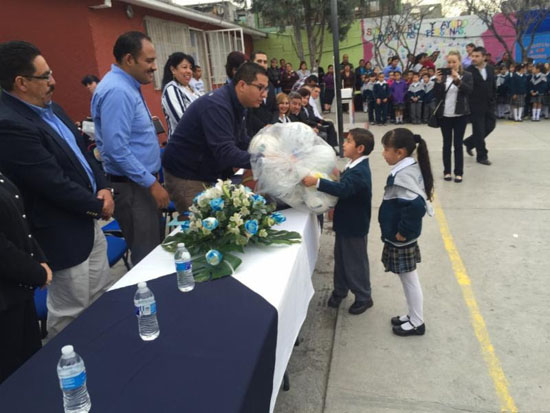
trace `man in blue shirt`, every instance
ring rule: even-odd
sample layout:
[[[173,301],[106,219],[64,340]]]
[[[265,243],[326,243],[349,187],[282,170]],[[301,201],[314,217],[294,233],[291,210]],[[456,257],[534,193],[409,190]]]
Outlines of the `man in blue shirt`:
[[[0,85],[3,90],[0,100],[0,168],[19,188],[24,201],[25,211],[22,218],[30,223],[30,238],[36,238],[53,272],[53,278],[48,290],[48,332],[50,338],[64,328],[107,289],[112,282],[108,265],[106,240],[97,221],[101,218],[109,219],[113,213],[114,202],[103,173],[84,150],[82,137],[61,107],[52,102],[52,96],[56,83],[50,68],[38,49],[30,43],[17,41],[0,44]]]
[[[154,70],[157,71],[155,50],[150,38],[140,32],[129,32],[120,36],[115,43],[113,51],[116,62],[98,85],[92,98],[91,111],[95,126],[97,145],[103,160],[103,167],[115,190],[117,205],[115,215],[131,251],[131,262],[135,265],[160,243],[162,235],[160,209],[167,207],[169,203],[169,195],[158,180],[158,173],[161,167],[160,156],[160,149],[152,118],[141,91],[141,85],[152,83]]]
[[[242,64],[234,76],[232,82],[198,99],[187,110],[171,137],[163,157],[163,163],[166,186],[177,209],[182,214],[190,206],[195,195],[203,190],[205,185],[231,176],[234,168],[250,168],[250,155],[247,151],[249,140],[246,129],[246,116],[247,108],[259,108],[268,92],[269,83],[266,70],[258,64],[250,62]]]

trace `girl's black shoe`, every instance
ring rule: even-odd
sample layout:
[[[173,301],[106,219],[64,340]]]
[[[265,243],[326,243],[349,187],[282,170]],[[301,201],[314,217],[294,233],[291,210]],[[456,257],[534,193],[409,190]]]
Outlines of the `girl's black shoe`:
[[[417,327],[412,326],[415,328],[408,330],[404,330],[401,326],[401,325],[397,326],[393,326],[392,330],[395,335],[402,336],[423,335],[425,334],[425,323],[423,323],[423,324]]]
[[[399,326],[404,323],[408,321],[409,321],[409,316],[407,316],[407,320],[403,321],[402,322],[400,316],[396,316],[391,318],[391,324],[394,326]]]

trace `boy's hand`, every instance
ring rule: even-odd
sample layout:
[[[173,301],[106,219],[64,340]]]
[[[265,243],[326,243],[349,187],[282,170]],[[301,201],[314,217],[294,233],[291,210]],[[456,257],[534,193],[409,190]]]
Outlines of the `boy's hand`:
[[[406,241],[406,238],[399,233],[397,233],[396,236],[396,240],[401,241]]]
[[[311,176],[305,176],[307,177],[303,178],[302,182],[305,186],[309,187],[317,185],[318,179],[318,178]]]
[[[384,101],[383,102],[385,103],[389,100],[386,98],[382,100]]]
[[[382,103],[381,102],[381,101],[378,97],[376,100],[377,105],[378,104]]]

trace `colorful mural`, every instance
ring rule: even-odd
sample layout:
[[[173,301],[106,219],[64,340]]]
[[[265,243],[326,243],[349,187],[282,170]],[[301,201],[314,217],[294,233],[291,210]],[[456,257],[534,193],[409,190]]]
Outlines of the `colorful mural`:
[[[423,52],[430,54],[439,50],[440,55],[436,64],[440,64],[449,51],[454,50],[464,53],[466,45],[470,43],[485,47],[495,60],[499,60],[504,52],[504,48],[488,29],[486,25],[476,16],[462,16],[454,18],[425,19],[421,25],[412,23],[407,26],[407,44],[410,50],[417,55]],[[361,22],[364,58],[374,62],[374,41],[379,40],[380,32],[378,19],[363,19]],[[498,24],[499,34],[508,42],[510,49],[514,43],[514,29],[501,17]],[[398,39],[386,39],[392,47],[396,49],[402,61],[407,61],[407,48],[399,44]],[[391,49],[382,47],[381,52],[384,61],[394,53]],[[413,49],[416,42],[416,50]]]

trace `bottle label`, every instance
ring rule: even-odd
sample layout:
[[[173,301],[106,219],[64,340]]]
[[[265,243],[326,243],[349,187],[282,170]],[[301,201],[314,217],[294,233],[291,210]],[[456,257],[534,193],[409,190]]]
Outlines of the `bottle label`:
[[[63,390],[74,390],[79,388],[85,384],[86,380],[86,372],[85,370],[76,376],[65,378],[60,379],[60,383],[62,391]]]
[[[136,307],[136,315],[141,316],[145,316],[152,315],[156,314],[156,302],[154,302],[149,305],[139,306]]]
[[[178,272],[181,271],[186,271],[191,269],[191,261],[187,261],[185,262],[180,262],[176,263],[176,269]]]

